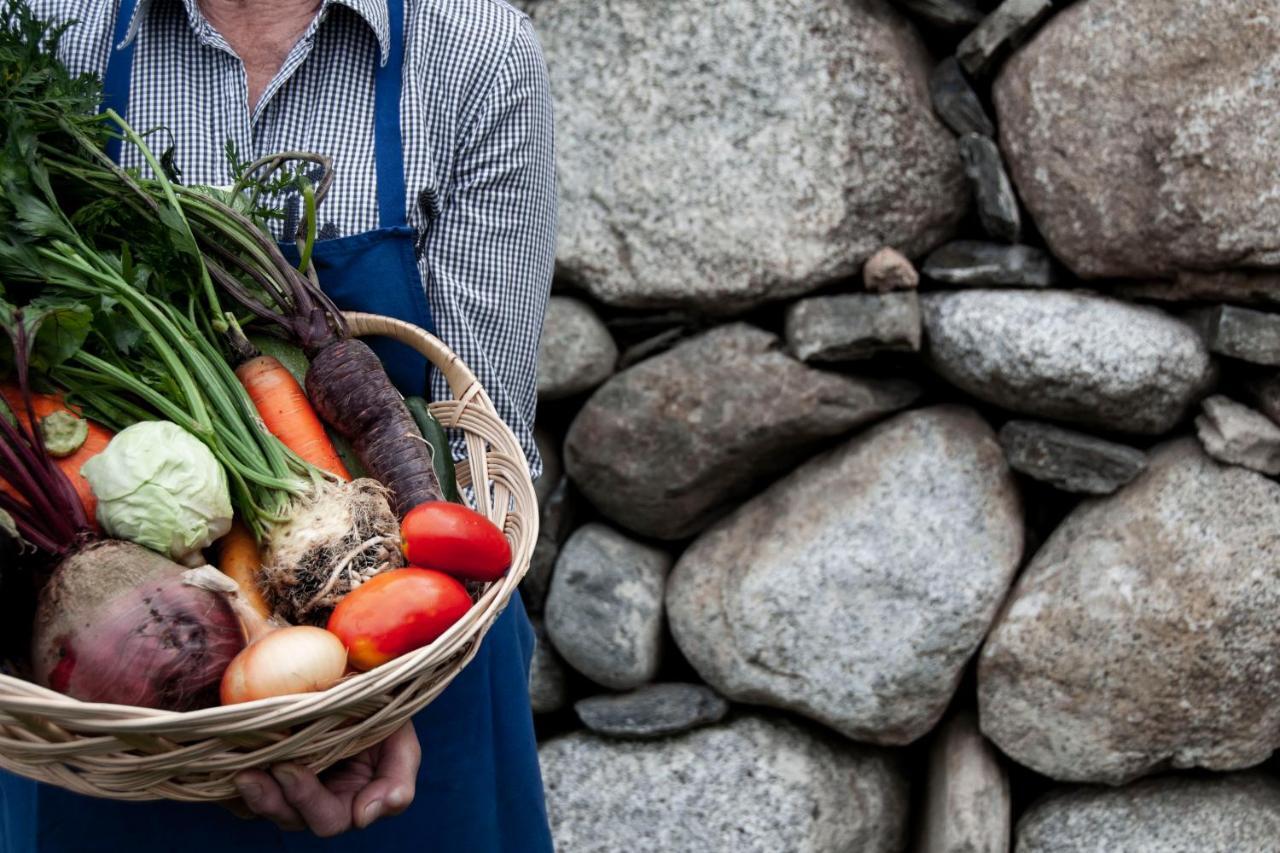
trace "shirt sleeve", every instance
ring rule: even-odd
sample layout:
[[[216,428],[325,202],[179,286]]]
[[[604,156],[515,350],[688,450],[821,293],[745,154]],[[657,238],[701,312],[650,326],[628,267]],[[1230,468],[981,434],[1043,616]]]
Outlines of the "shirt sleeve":
[[[545,61],[529,20],[524,21],[461,141],[449,191],[425,234],[422,264],[439,335],[473,371],[524,448],[534,479],[542,470],[533,436],[538,348],[553,272],[557,214],[552,105]],[[432,399],[447,399],[452,395],[442,377],[432,372]],[[457,456],[464,448],[459,440],[454,449]]]

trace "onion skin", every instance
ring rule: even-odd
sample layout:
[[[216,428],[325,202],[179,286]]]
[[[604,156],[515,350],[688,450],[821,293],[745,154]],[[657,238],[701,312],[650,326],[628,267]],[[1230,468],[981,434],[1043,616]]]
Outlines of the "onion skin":
[[[337,683],[346,672],[347,650],[336,636],[323,629],[310,626],[294,626],[279,629],[265,635],[243,650],[228,666],[221,682],[221,700],[224,706],[271,697],[323,691]]]
[[[217,705],[219,682],[227,665],[244,648],[244,638],[238,617],[224,596],[184,583],[184,568],[143,547],[119,541],[96,542],[63,560],[42,592],[36,614],[33,642],[33,663],[37,682],[82,701],[130,705],[173,711],[188,711]]]

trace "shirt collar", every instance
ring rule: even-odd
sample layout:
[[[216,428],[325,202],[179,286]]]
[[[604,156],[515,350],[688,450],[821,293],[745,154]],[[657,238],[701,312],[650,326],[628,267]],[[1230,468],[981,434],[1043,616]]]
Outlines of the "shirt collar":
[[[390,49],[390,32],[387,0],[323,0],[320,15],[323,16],[330,6],[339,5],[349,8],[368,24],[374,33],[379,43],[382,63],[386,63]],[[130,43],[136,36],[141,24],[154,0],[138,0],[124,40],[115,48],[119,49]],[[198,33],[208,25],[199,9],[197,0],[183,0],[192,28]]]

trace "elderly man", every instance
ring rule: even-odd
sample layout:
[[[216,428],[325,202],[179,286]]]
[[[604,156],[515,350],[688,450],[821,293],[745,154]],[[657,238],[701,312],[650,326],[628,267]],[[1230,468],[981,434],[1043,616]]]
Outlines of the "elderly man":
[[[336,179],[321,212],[321,236],[312,255],[324,286],[341,307],[392,315],[437,332],[471,366],[526,449],[535,477],[540,465],[533,440],[536,352],[554,256],[555,192],[550,98],[543,58],[526,16],[497,0],[39,0],[32,5],[43,18],[77,22],[63,40],[64,62],[102,75],[106,101],[138,128],[166,127],[186,182],[219,185],[232,183],[225,147],[233,142],[242,160],[286,149],[317,151],[333,157]],[[127,804],[87,798],[0,775],[0,849],[6,853],[295,850],[550,851],[527,689],[532,634],[518,598],[495,625],[475,660],[434,704],[387,741],[319,776],[287,764],[237,777],[243,801],[229,809],[170,803]],[[407,351],[383,351],[389,372],[405,393],[446,394],[443,382]],[[144,165],[127,146],[112,153],[128,166]],[[277,237],[291,234],[288,214]]]

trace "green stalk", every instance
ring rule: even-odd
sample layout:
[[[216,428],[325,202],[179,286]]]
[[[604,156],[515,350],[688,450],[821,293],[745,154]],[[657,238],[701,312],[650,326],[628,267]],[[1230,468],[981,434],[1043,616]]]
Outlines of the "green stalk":
[[[163,168],[150,149],[132,127],[117,113],[112,109],[107,109],[104,114],[120,127],[126,139],[135,145],[146,160],[172,209],[177,212],[197,260],[201,284],[208,303],[215,331],[226,332],[222,309],[215,289],[206,267],[193,231],[183,212],[172,185],[168,179]]]

